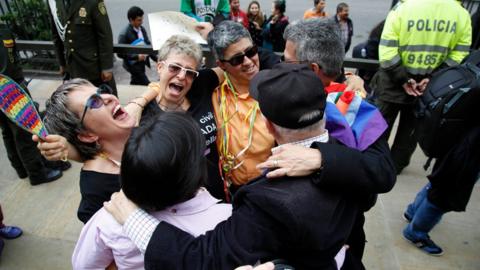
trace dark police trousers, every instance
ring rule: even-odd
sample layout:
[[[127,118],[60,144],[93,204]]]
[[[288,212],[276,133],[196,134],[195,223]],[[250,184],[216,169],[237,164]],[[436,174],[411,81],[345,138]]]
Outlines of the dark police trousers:
[[[388,129],[384,134],[388,140],[397,115],[400,113],[399,123],[391,149],[391,154],[398,174],[400,172],[409,165],[411,157],[416,148],[417,144],[416,138],[414,136],[415,125],[414,104],[403,104],[388,102],[378,99],[375,102],[379,110],[380,110],[388,125]]]
[[[35,182],[42,181],[46,176],[45,166],[44,165],[39,151],[36,146],[36,143],[32,141],[32,135],[15,124],[2,112],[0,110],[0,127],[2,131],[2,135],[8,158],[12,166],[16,171],[20,178],[30,177],[31,182]]]

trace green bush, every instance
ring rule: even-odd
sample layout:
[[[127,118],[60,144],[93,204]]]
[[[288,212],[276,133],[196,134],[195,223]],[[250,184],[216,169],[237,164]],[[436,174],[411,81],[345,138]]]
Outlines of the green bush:
[[[6,0],[5,2],[11,12],[6,12],[4,15],[0,16],[0,19],[7,23],[11,29],[19,39],[32,40],[52,40],[52,35],[51,31],[50,18],[47,3],[43,0]]]

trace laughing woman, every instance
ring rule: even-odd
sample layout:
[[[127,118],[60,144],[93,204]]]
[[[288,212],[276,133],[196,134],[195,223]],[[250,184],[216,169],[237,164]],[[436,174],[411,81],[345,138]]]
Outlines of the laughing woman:
[[[75,149],[79,159],[85,161],[80,173],[80,185],[81,201],[78,209],[77,216],[85,224],[95,212],[102,207],[103,202],[114,192],[120,189],[119,175],[120,169],[120,161],[124,145],[136,123],[135,119],[120,105],[118,98],[111,94],[108,88],[97,88],[85,79],[73,79],[59,86],[52,95],[46,109],[45,124],[50,133],[62,135]],[[49,135],[46,139],[62,137],[54,135]],[[44,155],[46,150],[41,148]]]
[[[218,155],[216,143],[216,137],[217,129],[214,117],[211,93],[219,84],[219,79],[223,81],[223,76],[221,70],[217,68],[213,69],[205,69],[198,71],[197,70],[201,62],[202,55],[202,51],[199,45],[189,38],[184,36],[171,36],[160,49],[158,55],[158,72],[161,82],[149,84],[149,88],[158,93],[156,99],[151,101],[145,106],[140,123],[142,125],[146,121],[157,114],[167,111],[184,111],[191,115],[198,123],[205,138],[206,142],[206,146],[205,155],[207,159],[208,177],[205,186],[210,193],[216,198],[223,199],[224,195],[223,181],[221,179],[218,168]]]

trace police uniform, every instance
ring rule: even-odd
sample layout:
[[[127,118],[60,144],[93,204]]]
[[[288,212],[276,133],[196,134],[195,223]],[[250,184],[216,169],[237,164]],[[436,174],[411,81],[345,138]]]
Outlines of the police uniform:
[[[48,0],[52,22],[53,39],[56,49],[60,66],[66,67],[66,71],[71,78],[82,78],[87,79],[97,86],[103,83],[101,76],[102,71],[113,72],[113,41],[112,32],[105,5],[103,0]],[[116,85],[112,76],[112,80],[108,82],[116,94]]]
[[[430,76],[432,72],[442,66],[450,66],[458,64],[468,54],[471,41],[471,29],[470,16],[457,0],[418,0],[412,1],[408,0],[399,2],[388,14],[382,34],[379,49],[380,70],[372,80],[371,86],[377,96],[376,103],[389,125],[385,136],[389,136],[391,129],[398,114],[400,114],[400,121],[392,148],[392,157],[395,163],[398,173],[409,164],[410,158],[416,147],[416,141],[413,135],[415,118],[413,114],[415,97],[407,94],[402,86],[411,78],[418,82]]]
[[[20,178],[24,178],[29,177],[32,185],[48,182],[57,179],[62,175],[61,171],[46,168],[43,162],[35,143],[31,139],[32,135],[19,127],[8,118],[4,113],[0,111],[0,127],[2,131],[2,135],[8,158]],[[18,63],[18,57],[15,45],[15,41],[11,32],[7,29],[5,25],[0,24],[0,37],[1,41],[0,48],[0,73],[7,75],[17,82],[30,95],[26,86],[22,69]]]

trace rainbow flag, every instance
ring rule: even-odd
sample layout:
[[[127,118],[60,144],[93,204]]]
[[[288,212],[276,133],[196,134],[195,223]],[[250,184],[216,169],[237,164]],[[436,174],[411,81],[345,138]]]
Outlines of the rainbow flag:
[[[326,118],[326,128],[331,136],[338,140],[347,146],[362,151],[375,142],[384,132],[388,126],[380,112],[375,106],[362,99],[360,96],[356,95],[348,107],[346,114],[344,115],[340,112],[335,103],[336,103],[341,92],[328,92],[325,112]]]
[[[0,74],[0,110],[17,125],[27,131],[44,139],[48,134],[48,133],[32,100],[28,94],[13,80],[6,75]]]

